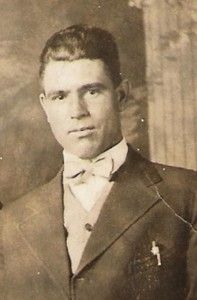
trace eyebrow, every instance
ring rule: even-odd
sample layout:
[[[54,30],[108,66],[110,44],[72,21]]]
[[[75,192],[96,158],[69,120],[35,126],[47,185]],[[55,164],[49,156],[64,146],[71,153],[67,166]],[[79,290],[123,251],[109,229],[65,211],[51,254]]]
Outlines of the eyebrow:
[[[77,90],[82,91],[84,91],[95,88],[103,90],[107,89],[105,88],[107,87],[103,84],[99,82],[95,82],[95,83],[86,84],[82,86]]]
[[[83,85],[77,89],[79,90],[77,91],[82,92],[87,91],[87,90],[96,88],[101,90],[105,90],[106,88],[107,87],[103,84],[99,82],[93,82],[95,83],[91,83]],[[48,93],[47,97],[51,97],[57,95],[68,95],[70,92],[70,90],[59,90],[55,91],[55,89],[53,92],[53,90]]]
[[[68,95],[69,94],[69,90],[61,90],[53,91],[54,90],[50,91],[47,95],[47,97],[50,97],[58,95]]]

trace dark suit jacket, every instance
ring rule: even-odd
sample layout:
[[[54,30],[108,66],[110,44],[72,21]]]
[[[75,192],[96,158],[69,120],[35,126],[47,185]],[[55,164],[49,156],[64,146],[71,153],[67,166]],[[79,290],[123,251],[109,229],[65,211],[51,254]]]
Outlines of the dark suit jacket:
[[[3,208],[1,212],[3,223],[2,234],[4,251],[4,272],[1,272],[2,280],[1,299],[11,300],[42,299],[53,300],[57,299],[96,300],[145,300],[149,299],[154,300],[197,300],[197,203],[195,196],[196,174],[192,171],[152,164],[130,149],[126,162],[115,175],[113,179],[115,183],[102,209],[98,220],[84,251],[77,273],[71,274],[70,262],[66,247],[66,233],[63,226],[62,190],[61,177],[61,172],[50,182],[7,207]],[[153,240],[159,248],[161,259],[161,266],[158,266],[157,256],[151,252]]]

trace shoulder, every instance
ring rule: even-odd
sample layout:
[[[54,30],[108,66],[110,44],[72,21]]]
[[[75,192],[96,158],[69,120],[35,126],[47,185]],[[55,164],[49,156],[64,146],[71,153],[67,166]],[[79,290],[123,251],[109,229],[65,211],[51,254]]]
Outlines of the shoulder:
[[[187,220],[191,224],[195,225],[197,221],[197,172],[190,170],[182,168],[163,165],[155,163],[152,163],[154,167],[160,175],[161,179],[157,186],[159,195],[164,204],[169,207],[173,212]]]
[[[196,189],[197,177],[197,172],[193,170],[181,168],[182,167],[174,167],[172,166],[155,163],[152,162],[153,165],[156,169],[165,182],[175,186],[189,187],[191,189]]]
[[[131,155],[130,155],[132,162],[131,167],[135,168],[135,175],[140,177],[146,186],[151,188],[156,196],[158,198],[167,206],[174,210],[176,213],[187,216],[187,219],[197,218],[197,172],[190,170],[178,167],[170,166],[153,162],[143,157],[131,149]]]
[[[142,156],[137,152],[135,151],[130,147],[129,148],[128,156],[129,155],[131,159],[131,168],[134,166],[138,174],[143,174],[149,181],[149,182],[151,186],[151,182],[162,181],[166,184],[170,186],[174,186],[176,188],[180,188],[178,187],[195,190],[197,189],[197,172],[193,170],[187,169],[181,167],[177,167],[158,163],[150,160]],[[148,186],[148,181],[147,184]]]
[[[169,193],[173,192],[174,197],[180,199],[185,198],[186,204],[187,202],[189,206],[192,202],[192,205],[197,205],[197,172],[192,170],[176,167],[154,163],[153,164],[153,165],[162,178],[162,180],[160,184],[160,189],[165,190],[165,194],[169,194]]]
[[[20,223],[26,219],[46,208],[48,206],[50,206],[53,199],[60,196],[62,192],[62,172],[60,171],[52,180],[45,184],[40,186],[32,191],[31,191],[20,198],[9,204],[4,206],[2,209],[2,215],[5,221]]]

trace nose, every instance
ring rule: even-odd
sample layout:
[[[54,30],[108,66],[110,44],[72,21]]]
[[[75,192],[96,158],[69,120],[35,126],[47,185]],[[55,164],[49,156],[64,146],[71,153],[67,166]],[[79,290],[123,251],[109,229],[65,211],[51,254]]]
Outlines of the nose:
[[[71,97],[70,102],[70,115],[71,119],[80,119],[84,117],[89,115],[89,114],[86,103],[85,102],[82,97],[81,97],[77,94],[75,94]]]

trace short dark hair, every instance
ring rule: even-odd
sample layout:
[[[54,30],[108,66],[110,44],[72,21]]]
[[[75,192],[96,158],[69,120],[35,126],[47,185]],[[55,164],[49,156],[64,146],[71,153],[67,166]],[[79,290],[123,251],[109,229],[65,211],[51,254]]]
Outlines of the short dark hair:
[[[48,39],[40,57],[40,70],[39,72],[41,79],[42,77],[46,66],[50,60],[61,61],[72,61],[84,58],[93,59],[99,59],[103,61],[108,71],[114,85],[117,86],[119,85],[121,81],[120,64],[117,46],[114,38],[111,33],[107,31],[100,28],[84,25],[78,24],[80,25],[74,25],[67,28],[59,31],[54,34]]]

